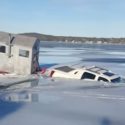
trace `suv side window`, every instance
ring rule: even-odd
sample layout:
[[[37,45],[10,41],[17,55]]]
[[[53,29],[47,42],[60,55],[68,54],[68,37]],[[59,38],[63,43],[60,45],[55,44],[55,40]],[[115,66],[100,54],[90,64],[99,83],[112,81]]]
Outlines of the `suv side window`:
[[[83,74],[81,78],[82,79],[95,79],[96,76],[93,74],[86,72],[84,73]]]
[[[99,81],[110,82],[108,80],[102,77],[99,77],[98,80]]]

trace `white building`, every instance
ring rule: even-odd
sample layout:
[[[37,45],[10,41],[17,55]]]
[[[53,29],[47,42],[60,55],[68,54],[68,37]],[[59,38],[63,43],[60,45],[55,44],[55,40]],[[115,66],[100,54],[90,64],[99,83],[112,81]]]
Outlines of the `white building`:
[[[39,55],[39,46],[40,42],[37,38],[24,36],[22,35],[16,35],[3,32],[0,32],[0,69],[1,73],[3,71],[13,73],[13,72],[17,74],[23,74],[21,75],[27,74],[31,74],[37,71],[39,67],[38,59]]]

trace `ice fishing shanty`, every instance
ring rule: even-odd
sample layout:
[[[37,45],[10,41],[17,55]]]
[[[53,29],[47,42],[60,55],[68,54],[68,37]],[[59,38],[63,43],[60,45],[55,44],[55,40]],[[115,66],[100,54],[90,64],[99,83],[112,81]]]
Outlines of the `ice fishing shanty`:
[[[2,32],[0,32],[0,71],[2,72],[6,71],[4,72],[14,73],[18,74],[25,75],[31,74],[37,71],[39,67],[38,59],[39,57],[39,46],[40,42],[37,38],[33,37],[30,37],[22,35],[18,35]]]

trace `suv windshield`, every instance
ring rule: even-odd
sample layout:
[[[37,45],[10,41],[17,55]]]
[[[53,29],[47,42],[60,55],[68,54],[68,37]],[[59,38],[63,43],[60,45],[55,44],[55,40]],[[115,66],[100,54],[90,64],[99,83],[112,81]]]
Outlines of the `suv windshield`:
[[[121,78],[119,76],[118,78],[112,79],[111,82],[115,83],[120,82]]]

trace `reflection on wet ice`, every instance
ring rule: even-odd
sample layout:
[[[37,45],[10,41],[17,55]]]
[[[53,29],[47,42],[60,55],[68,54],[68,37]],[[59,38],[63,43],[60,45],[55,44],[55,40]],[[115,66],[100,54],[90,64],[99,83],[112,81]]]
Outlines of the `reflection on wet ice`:
[[[52,95],[50,95],[42,93],[36,93],[38,92],[34,93],[30,92],[32,93],[29,92],[28,94],[28,92],[24,93],[26,92],[22,93],[13,93],[9,94],[4,97],[3,98],[4,101],[15,102],[38,102],[47,104],[53,102],[55,102],[61,99],[60,97]]]
[[[37,96],[34,95],[36,94],[32,94],[25,91],[22,89],[28,88],[32,88],[38,86],[39,80],[40,79],[35,79],[37,80],[33,80],[31,81],[18,84],[10,85],[9,86],[5,86],[3,90],[5,94],[3,96],[2,92],[2,88],[1,91],[0,96],[0,100],[7,101],[23,101],[27,102],[34,101],[36,100],[37,102]]]
[[[45,82],[45,79],[41,78],[40,78],[37,80],[32,81],[19,84],[12,86],[6,89],[6,90],[4,88],[4,92],[6,91],[6,94],[3,95],[1,91],[0,96],[0,100],[12,102],[36,102],[49,103],[49,102],[57,100],[58,97],[53,96],[46,94],[45,94],[40,91],[39,93],[39,89],[41,89],[40,85],[41,86],[42,84],[42,87],[45,87],[45,85],[48,86],[47,79]],[[35,87],[37,87],[36,89],[35,91]]]
[[[38,94],[36,93],[20,93],[22,94],[18,93],[12,93],[10,94],[5,96],[4,99],[6,101],[20,102],[38,102]]]

